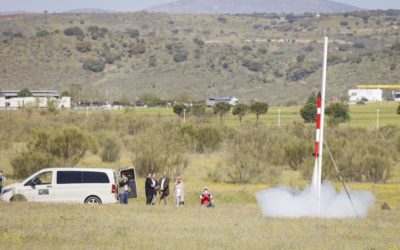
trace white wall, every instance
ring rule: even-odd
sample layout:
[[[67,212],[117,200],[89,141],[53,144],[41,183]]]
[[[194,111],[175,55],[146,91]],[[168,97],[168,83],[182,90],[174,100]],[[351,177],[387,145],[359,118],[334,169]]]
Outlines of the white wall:
[[[348,91],[349,101],[351,103],[356,103],[360,101],[361,101],[362,98],[364,98],[368,99],[368,102],[380,102],[384,99],[382,97],[383,93],[381,89],[351,89]]]
[[[0,108],[20,108],[24,106],[29,106],[33,107],[46,108],[48,107],[48,101],[50,100],[54,101],[55,106],[58,108],[71,108],[71,104],[70,97],[63,97],[60,99],[44,97],[19,97],[7,99],[3,98],[5,97],[0,97]]]

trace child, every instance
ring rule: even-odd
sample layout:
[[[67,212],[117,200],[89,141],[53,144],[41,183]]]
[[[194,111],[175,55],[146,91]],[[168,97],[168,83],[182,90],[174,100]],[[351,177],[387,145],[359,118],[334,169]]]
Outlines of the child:
[[[208,188],[206,187],[204,187],[203,191],[200,195],[200,198],[201,206],[205,207],[212,208],[214,207],[213,198],[212,194],[208,192]]]
[[[184,184],[181,178],[182,177],[177,177],[174,189],[175,189],[176,205],[177,207],[184,206]]]

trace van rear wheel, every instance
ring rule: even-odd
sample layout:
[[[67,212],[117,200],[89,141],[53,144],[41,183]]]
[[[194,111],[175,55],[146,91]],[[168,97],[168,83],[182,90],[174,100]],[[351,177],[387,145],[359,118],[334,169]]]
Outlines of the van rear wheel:
[[[102,204],[101,199],[96,196],[88,196],[90,197],[86,198],[85,203],[86,204]]]

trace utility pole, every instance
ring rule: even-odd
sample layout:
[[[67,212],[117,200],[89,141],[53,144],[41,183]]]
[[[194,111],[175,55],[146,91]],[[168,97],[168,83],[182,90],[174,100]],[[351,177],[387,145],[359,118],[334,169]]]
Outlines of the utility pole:
[[[186,121],[186,109],[183,109],[183,123],[187,122]]]
[[[377,112],[376,117],[376,129],[379,130],[379,117],[380,109],[377,109],[376,112]]]
[[[278,127],[282,126],[281,125],[281,111],[282,110],[278,109]]]

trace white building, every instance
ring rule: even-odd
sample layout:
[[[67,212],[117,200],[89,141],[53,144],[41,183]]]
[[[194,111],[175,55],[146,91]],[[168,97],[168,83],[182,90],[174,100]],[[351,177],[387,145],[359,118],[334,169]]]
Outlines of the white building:
[[[212,107],[218,103],[220,102],[224,102],[229,104],[232,105],[236,105],[238,102],[238,98],[234,97],[219,97],[217,98],[211,98],[207,99],[206,104],[207,107]]]
[[[71,108],[71,102],[70,97],[61,97],[57,91],[39,90],[31,90],[32,96],[30,97],[18,97],[19,90],[7,90],[5,91],[0,91],[0,108],[9,108],[14,109],[23,107],[28,106],[40,108],[47,108],[49,103],[49,102],[53,102],[57,108]]]
[[[383,94],[382,89],[350,89],[348,92],[349,99],[349,103],[353,104],[361,101],[366,102],[381,102],[383,99]]]

